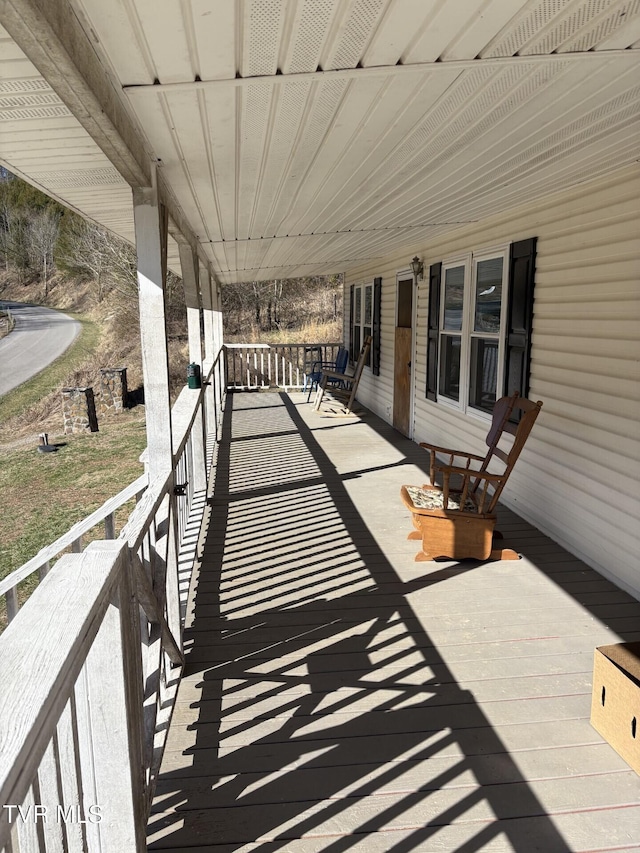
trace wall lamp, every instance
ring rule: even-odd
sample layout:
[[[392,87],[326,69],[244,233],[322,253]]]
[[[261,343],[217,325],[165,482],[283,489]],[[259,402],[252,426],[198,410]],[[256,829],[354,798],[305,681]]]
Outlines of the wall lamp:
[[[423,278],[424,265],[422,261],[416,256],[412,260],[410,265],[414,275],[418,280]]]

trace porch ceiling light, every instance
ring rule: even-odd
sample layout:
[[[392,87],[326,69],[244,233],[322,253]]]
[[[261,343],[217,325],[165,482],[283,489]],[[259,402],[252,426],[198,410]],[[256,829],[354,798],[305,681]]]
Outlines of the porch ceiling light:
[[[411,268],[416,279],[423,279],[423,274],[424,266],[422,261],[416,255],[411,262]]]

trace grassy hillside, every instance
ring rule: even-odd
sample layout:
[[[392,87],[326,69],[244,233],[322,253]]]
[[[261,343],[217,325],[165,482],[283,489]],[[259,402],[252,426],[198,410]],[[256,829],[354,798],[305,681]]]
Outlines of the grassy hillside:
[[[66,386],[96,385],[101,367],[127,365],[134,389],[141,381],[139,361],[139,334],[137,325],[120,335],[117,330],[123,328],[114,305],[98,304],[91,298],[90,285],[54,286],[45,301],[39,288],[15,284],[6,278],[0,282],[0,297],[16,301],[42,302],[70,313],[82,323],[82,331],[72,346],[54,363],[23,385],[0,398],[0,578],[5,577],[139,476],[144,468],[138,460],[146,444],[144,406],[139,405],[118,415],[99,416],[99,432],[64,436],[60,389]],[[58,452],[45,454],[38,453],[38,434],[47,431],[50,443],[60,445]],[[27,597],[36,579],[21,585],[20,598]],[[4,599],[0,604],[0,628],[4,622]],[[130,508],[121,514],[120,524],[126,519]]]

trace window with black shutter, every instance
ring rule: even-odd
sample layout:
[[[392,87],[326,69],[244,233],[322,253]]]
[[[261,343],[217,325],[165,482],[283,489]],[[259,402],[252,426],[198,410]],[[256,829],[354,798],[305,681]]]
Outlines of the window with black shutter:
[[[492,251],[468,253],[430,266],[427,353],[427,373],[426,398],[459,408],[463,411],[471,410],[490,413],[498,396],[518,390],[525,397],[529,390],[529,372],[535,267],[536,238],[531,238]]]
[[[376,278],[370,283],[352,285],[350,289],[350,358],[352,362],[356,363],[363,343],[368,336],[372,336],[372,345],[369,351],[369,359],[367,364],[375,375],[379,375],[380,370],[381,331],[380,324],[382,278]]]

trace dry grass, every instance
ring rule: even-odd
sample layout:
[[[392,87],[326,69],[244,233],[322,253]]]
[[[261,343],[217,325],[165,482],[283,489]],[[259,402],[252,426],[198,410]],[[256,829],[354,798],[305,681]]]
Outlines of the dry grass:
[[[229,342],[254,344],[258,343],[273,344],[304,344],[327,343],[340,343],[343,336],[342,323],[338,320],[325,323],[313,323],[307,324],[298,329],[277,330],[270,332],[265,332],[253,327],[248,335],[232,336],[225,335],[225,341]]]

